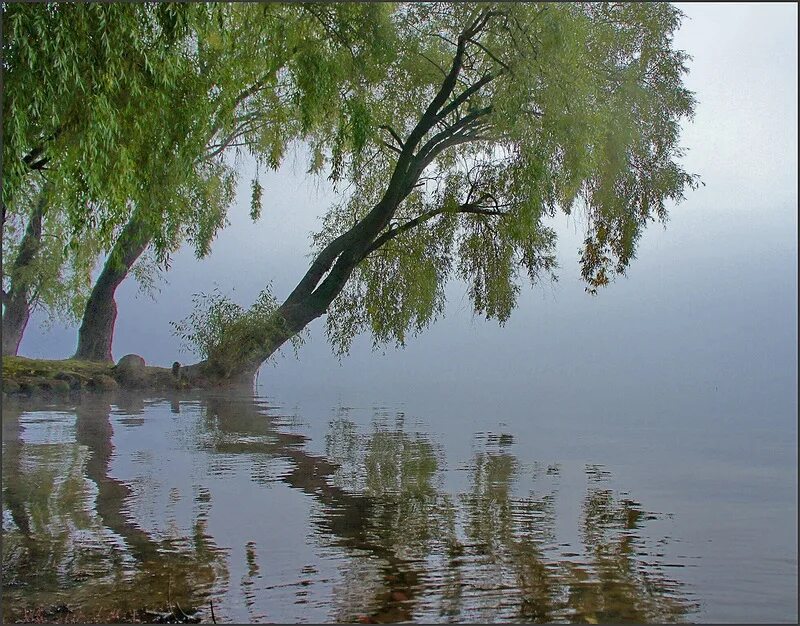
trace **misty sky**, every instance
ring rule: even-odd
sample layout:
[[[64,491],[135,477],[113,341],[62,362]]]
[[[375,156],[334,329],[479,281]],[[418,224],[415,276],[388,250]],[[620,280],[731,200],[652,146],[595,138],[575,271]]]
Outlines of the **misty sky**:
[[[729,390],[733,414],[744,397],[770,414],[785,416],[796,412],[797,234],[797,5],[682,5],[687,16],[675,42],[693,57],[686,83],[699,100],[695,120],[684,125],[685,167],[701,176],[705,186],[689,194],[686,201],[673,209],[666,229],[654,224],[645,235],[628,274],[591,298],[578,278],[578,249],[584,224],[562,216],[553,222],[559,234],[559,282],[523,290],[519,307],[506,327],[473,316],[462,285],[451,286],[446,318],[399,350],[371,351],[369,337],[356,341],[352,354],[339,364],[324,340],[324,320],[317,320],[297,360],[291,354],[261,369],[260,383],[285,392],[360,394],[400,398],[411,388],[421,394],[454,390],[479,380],[507,391],[536,388],[541,399],[567,394],[564,410],[574,410],[582,397],[597,400],[625,393],[633,405],[650,403],[662,396],[692,398],[708,387]],[[168,321],[183,318],[191,309],[191,294],[219,287],[245,305],[270,281],[281,299],[306,269],[309,237],[333,195],[326,181],[308,177],[301,153],[276,173],[261,178],[266,188],[262,221],[254,225],[247,218],[250,163],[242,163],[241,198],[229,213],[231,226],[219,235],[210,257],[199,262],[188,249],[177,254],[155,300],[140,292],[131,279],[118,291],[119,314],[113,351],[116,359],[130,352],[141,353],[149,363],[193,362],[194,356],[180,351]],[[19,352],[27,356],[66,358],[74,351],[77,330],[55,326],[47,331],[34,317]],[[588,393],[568,394],[578,385]]]

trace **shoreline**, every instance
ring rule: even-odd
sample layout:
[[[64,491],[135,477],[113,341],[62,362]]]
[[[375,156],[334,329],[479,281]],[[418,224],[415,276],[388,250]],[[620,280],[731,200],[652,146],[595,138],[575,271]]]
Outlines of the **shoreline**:
[[[2,356],[2,396],[4,400],[36,398],[49,399],[67,399],[77,394],[88,393],[105,393],[119,391],[181,391],[201,388],[181,376],[180,368],[166,368],[146,365],[143,359],[137,355],[125,355],[118,363],[85,361],[74,359],[53,360],[45,359],[34,359],[18,356]]]

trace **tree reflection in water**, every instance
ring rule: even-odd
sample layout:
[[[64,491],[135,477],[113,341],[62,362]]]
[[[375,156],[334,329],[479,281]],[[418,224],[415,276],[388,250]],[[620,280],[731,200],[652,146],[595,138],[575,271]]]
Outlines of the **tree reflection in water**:
[[[333,480],[354,494],[372,500],[368,522],[373,544],[380,547],[380,555],[391,554],[378,569],[381,576],[369,575],[369,557],[354,563],[338,598],[338,619],[383,622],[412,619],[458,621],[523,621],[527,622],[584,621],[676,622],[684,620],[695,607],[682,593],[680,582],[667,578],[660,563],[645,561],[646,542],[639,529],[646,516],[638,504],[592,484],[593,468],[586,467],[590,484],[582,508],[583,557],[579,563],[561,557],[555,548],[557,489],[520,496],[514,494],[521,465],[511,450],[512,436],[489,434],[468,465],[470,489],[453,499],[440,488],[443,455],[424,435],[406,432],[401,414],[393,425],[377,418],[369,437],[362,437],[354,423],[342,414],[332,421],[327,440],[326,456],[340,464]],[[557,474],[559,468],[534,465],[534,474]]]
[[[299,521],[312,531],[319,558],[336,558],[340,574],[327,601],[330,620],[376,623],[400,621],[669,622],[685,620],[694,609],[680,583],[667,577],[642,528],[648,517],[637,503],[608,489],[600,467],[586,466],[587,489],[581,505],[579,553],[566,553],[557,543],[558,468],[518,460],[511,434],[478,435],[471,459],[467,459],[465,488],[447,488],[448,469],[443,447],[428,436],[408,428],[404,415],[378,411],[367,433],[342,409],[334,415],[325,438],[325,455],[309,452],[305,435],[287,431],[286,422],[256,400],[240,396],[198,398],[201,410],[183,432],[208,474],[227,475],[233,466],[246,467],[252,482],[281,482],[313,502],[311,518]],[[208,537],[205,523],[213,500],[205,489],[189,536],[157,537],[131,520],[132,500],[148,497],[108,473],[113,449],[110,405],[97,397],[74,407],[74,434],[55,443],[29,443],[22,435],[19,413],[3,416],[4,539],[3,583],[8,605],[56,603],[60,597],[89,605],[112,602],[134,608],[167,606],[170,601],[199,605],[212,593],[230,606],[243,603],[250,620],[270,614],[271,588],[259,586],[259,549],[252,537],[236,537],[245,548],[240,598],[231,598],[226,553]],[[147,419],[135,405],[120,405],[121,422]],[[169,412],[180,415],[181,403],[172,400]],[[522,475],[534,488],[524,494]],[[304,575],[316,576],[313,565]]]
[[[226,567],[205,529],[205,518],[210,502],[198,513],[191,536],[175,536],[156,539],[139,527],[126,512],[132,487],[108,474],[113,450],[110,402],[100,396],[89,396],[63,413],[48,412],[28,424],[27,428],[44,422],[46,435],[34,441],[25,441],[20,406],[3,406],[3,505],[10,515],[3,518],[3,560],[4,620],[11,622],[22,609],[66,605],[80,608],[84,615],[102,615],[110,609],[123,615],[148,610],[157,612],[184,611],[190,614],[204,601],[215,581],[226,575]]]

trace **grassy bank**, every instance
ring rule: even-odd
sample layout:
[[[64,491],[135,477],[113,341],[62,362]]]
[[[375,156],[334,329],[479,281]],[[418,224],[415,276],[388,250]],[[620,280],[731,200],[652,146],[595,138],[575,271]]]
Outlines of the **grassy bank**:
[[[122,369],[112,363],[83,361],[73,359],[59,360],[32,359],[16,356],[2,358],[2,391],[4,397],[61,396],[83,392],[110,392],[120,388],[133,389],[174,389],[188,387],[183,382],[175,377],[169,369],[142,365],[138,370]]]

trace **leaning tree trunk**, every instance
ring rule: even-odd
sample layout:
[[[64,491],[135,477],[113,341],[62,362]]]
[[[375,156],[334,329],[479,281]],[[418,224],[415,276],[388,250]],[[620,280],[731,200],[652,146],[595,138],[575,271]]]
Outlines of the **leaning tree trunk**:
[[[87,302],[79,331],[78,344],[74,358],[95,361],[113,361],[111,349],[117,312],[115,297],[116,290],[126,277],[133,265],[147,247],[152,239],[143,223],[141,213],[137,210],[126,225],[114,245],[94,286]]]
[[[327,312],[329,306],[342,290],[357,266],[371,253],[402,233],[441,213],[443,210],[430,211],[397,227],[391,227],[391,221],[398,208],[416,186],[423,171],[447,148],[482,138],[477,130],[485,124],[485,117],[491,113],[492,106],[471,110],[462,115],[459,111],[472,95],[498,75],[487,74],[457,95],[453,92],[458,84],[467,44],[486,24],[492,12],[484,11],[459,37],[451,69],[413,129],[403,141],[394,130],[388,129],[399,146],[394,148],[398,156],[382,197],[355,225],[332,241],[319,252],[306,273],[283,304],[277,310],[274,317],[265,323],[236,327],[222,339],[220,349],[204,361],[183,369],[188,378],[203,383],[252,382],[258,367],[287,341],[314,320]],[[490,209],[469,202],[454,209],[459,212],[485,215],[501,215],[497,208]],[[444,129],[433,134],[427,141],[422,142],[437,125],[447,125]],[[457,113],[457,121],[446,124],[452,113]]]
[[[2,355],[7,356],[13,356],[17,354],[23,335],[29,321],[31,309],[32,287],[29,277],[24,276],[25,270],[29,268],[35,260],[41,247],[42,227],[43,218],[47,204],[46,192],[42,191],[31,215],[17,255],[9,274],[11,278],[9,292],[3,292],[2,341]]]
[[[399,205],[413,187],[417,177],[394,176],[383,198],[363,219],[320,252],[305,275],[268,323],[237,328],[224,337],[217,351],[207,359],[183,369],[183,376],[198,386],[212,384],[252,384],[258,368],[284,344],[314,320],[327,312],[328,307],[345,286],[356,266],[374,249],[376,243],[383,244],[388,238],[378,239]],[[413,163],[413,155],[409,154],[407,159]]]

